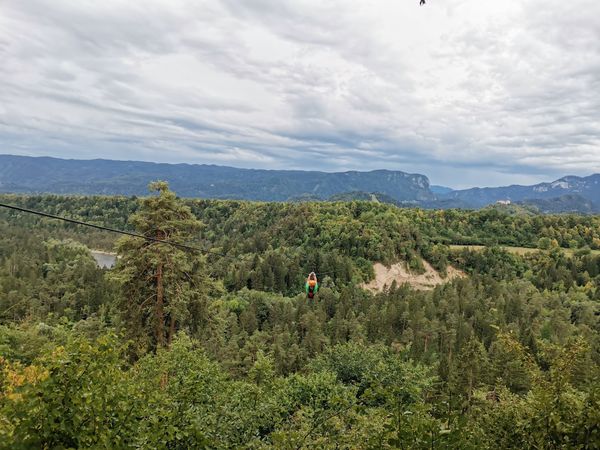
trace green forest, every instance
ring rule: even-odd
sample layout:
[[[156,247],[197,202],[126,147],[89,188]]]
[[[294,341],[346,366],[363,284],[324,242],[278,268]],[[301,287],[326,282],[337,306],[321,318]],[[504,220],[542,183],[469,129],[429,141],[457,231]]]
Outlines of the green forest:
[[[150,239],[124,236],[0,207],[0,448],[13,449],[190,449],[600,449],[600,216],[538,215],[517,209],[492,207],[476,211],[406,208],[366,201],[289,203],[186,199],[177,197],[164,182],[155,182],[147,197],[0,195],[0,202],[144,235]],[[412,273],[423,273],[427,262],[444,277],[451,266],[466,275],[423,291],[395,282],[382,291],[369,291],[360,286],[374,278],[376,261],[388,266],[402,261]],[[114,269],[99,269],[90,249],[113,251],[119,256]],[[311,270],[318,274],[321,287],[313,300],[306,297],[303,283]],[[507,246],[528,249],[522,252],[508,251]]]

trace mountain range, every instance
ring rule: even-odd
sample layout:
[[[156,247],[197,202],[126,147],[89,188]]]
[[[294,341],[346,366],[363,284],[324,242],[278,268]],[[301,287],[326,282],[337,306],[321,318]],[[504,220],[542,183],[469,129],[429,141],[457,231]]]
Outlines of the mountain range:
[[[566,176],[555,181],[528,186],[517,185],[456,190],[441,186],[432,186],[425,175],[388,170],[378,170],[367,172],[353,171],[333,173],[313,171],[244,169],[212,165],[176,164],[104,160],[70,160],[55,158],[0,155],[0,192],[102,195],[145,195],[149,181],[160,179],[168,181],[173,189],[182,197],[192,197],[278,201],[350,200],[354,199],[373,200],[405,206],[419,206],[427,208],[480,208],[491,204],[512,202],[542,212],[572,212],[589,213],[600,212],[600,173],[586,177]]]
[[[443,195],[444,198],[464,201],[472,207],[481,207],[495,202],[508,200],[515,202],[536,199],[550,199],[562,197],[568,195],[579,197],[594,202],[600,201],[600,174],[595,174],[587,177],[567,176],[552,182],[542,183],[530,186],[514,185],[503,187],[498,187],[474,188],[449,192]]]
[[[380,192],[402,201],[422,201],[435,199],[426,176],[396,171],[380,170],[368,172],[357,172],[329,173],[323,172],[244,169],[212,165],[162,164],[143,162],[103,160],[68,160],[45,157],[40,158],[5,155],[0,155],[0,192],[40,193],[44,192],[65,194],[146,195],[149,181],[160,179],[169,182],[173,190],[184,197],[223,198],[271,201],[286,201],[294,197],[308,194],[317,198],[325,199],[334,194],[353,191]]]

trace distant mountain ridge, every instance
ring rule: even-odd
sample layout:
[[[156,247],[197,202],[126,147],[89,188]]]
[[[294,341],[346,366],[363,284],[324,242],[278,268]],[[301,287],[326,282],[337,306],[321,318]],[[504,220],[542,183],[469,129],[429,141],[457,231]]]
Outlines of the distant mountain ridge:
[[[309,201],[330,200],[337,201],[368,200],[404,206],[417,206],[430,209],[443,209],[454,208],[475,209],[501,202],[512,202],[543,213],[600,213],[600,173],[586,177],[566,176],[555,181],[528,186],[517,185],[454,190],[441,186],[432,186],[425,175],[388,170],[376,170],[368,172],[353,171],[333,173],[314,171],[244,169],[211,165],[177,164],[103,160],[69,160],[47,157],[32,157],[0,155],[0,192],[100,195],[146,195],[148,182],[159,179],[168,181],[173,189],[182,197],[192,197],[270,201]]]
[[[587,177],[567,176],[552,182],[541,183],[531,186],[513,185],[504,187],[482,188],[474,188],[462,190],[456,190],[440,196],[443,198],[459,200],[477,208],[500,201],[507,200],[514,202],[537,199],[549,199],[561,197],[568,195],[576,195],[581,197],[594,203],[594,208],[600,207],[600,174],[594,174]]]
[[[395,199],[406,201],[418,201],[433,200],[435,196],[429,188],[429,181],[426,176],[398,171],[380,170],[365,172],[356,171],[333,173],[310,171],[297,171],[242,169],[222,166],[181,164],[163,164],[144,162],[100,160],[68,160],[46,157],[31,157],[0,155],[0,192],[120,195],[146,195],[148,183],[156,179],[166,180],[181,197],[223,198],[271,201],[286,201],[290,198],[309,195],[318,198],[326,199],[335,194],[353,191],[381,192]]]

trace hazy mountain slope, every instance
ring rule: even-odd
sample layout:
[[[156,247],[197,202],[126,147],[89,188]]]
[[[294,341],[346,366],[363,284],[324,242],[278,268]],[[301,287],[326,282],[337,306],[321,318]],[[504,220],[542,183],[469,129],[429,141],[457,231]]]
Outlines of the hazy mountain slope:
[[[423,175],[384,170],[365,172],[326,173],[322,172],[241,169],[210,165],[170,164],[100,160],[66,160],[46,157],[40,158],[0,155],[0,191],[30,193],[41,192],[79,194],[107,194],[138,195],[147,193],[147,185],[151,180],[165,179],[179,195],[188,197],[227,198],[280,201],[308,194],[325,199],[335,194],[353,191],[379,192],[398,200],[429,200],[435,198],[429,187],[429,180]]]
[[[265,201],[372,200],[404,206],[414,206],[429,209],[446,209],[453,208],[474,209],[481,208],[501,200],[509,200],[513,203],[523,202],[524,206],[533,207],[541,212],[570,212],[583,213],[600,212],[600,173],[586,177],[567,176],[553,182],[528,186],[516,185],[501,187],[475,188],[454,191],[441,186],[430,186],[427,176],[398,171],[382,170],[359,172],[328,173],[324,172],[243,169],[211,165],[168,164],[128,161],[94,160],[68,160],[45,157],[40,158],[0,155],[0,192],[106,195],[146,195],[149,181],[160,179],[167,180],[175,191],[184,197],[260,200]]]
[[[527,199],[517,203],[520,205],[533,208],[535,211],[546,214],[561,213],[582,213],[589,214],[599,210],[598,205],[580,195],[572,194],[568,194],[562,196],[549,199]]]
[[[437,195],[443,195],[448,194],[453,191],[453,189],[448,187],[436,185],[431,185],[430,188],[433,193]]]
[[[445,198],[461,200],[473,207],[481,207],[495,202],[499,200],[521,201],[535,199],[548,199],[561,197],[565,195],[577,195],[591,201],[597,201],[600,197],[600,174],[596,174],[586,177],[567,176],[552,182],[539,184],[531,186],[513,185],[504,187],[482,188],[474,188],[463,190],[456,190],[442,196]]]

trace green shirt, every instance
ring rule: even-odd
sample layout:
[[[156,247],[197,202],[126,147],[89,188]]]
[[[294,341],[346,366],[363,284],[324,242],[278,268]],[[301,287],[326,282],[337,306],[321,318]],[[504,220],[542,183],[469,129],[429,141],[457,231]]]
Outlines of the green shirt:
[[[319,287],[319,283],[317,282],[314,287],[313,293],[317,294]],[[309,292],[310,287],[308,281],[305,284],[305,289],[307,295]]]

